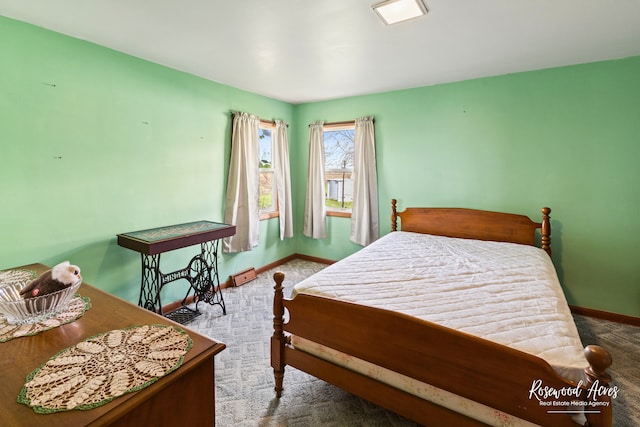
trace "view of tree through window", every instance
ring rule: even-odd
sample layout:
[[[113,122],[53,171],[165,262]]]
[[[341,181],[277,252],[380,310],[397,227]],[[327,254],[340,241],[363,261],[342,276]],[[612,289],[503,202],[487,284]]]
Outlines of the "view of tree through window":
[[[325,167],[325,205],[328,210],[351,210],[353,199],[353,175],[354,153],[354,126],[334,128],[325,128],[324,135]]]
[[[272,129],[260,126],[259,131],[259,154],[260,158],[259,163],[259,205],[261,213],[266,213],[275,211],[277,206],[276,199],[273,190],[273,181],[274,173],[272,161]]]

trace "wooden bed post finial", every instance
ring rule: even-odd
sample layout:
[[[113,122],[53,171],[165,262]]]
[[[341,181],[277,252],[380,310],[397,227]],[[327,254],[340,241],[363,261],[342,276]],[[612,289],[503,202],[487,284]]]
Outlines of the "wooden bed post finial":
[[[585,356],[590,366],[585,371],[589,378],[594,381],[597,380],[603,384],[608,384],[611,380],[611,376],[605,371],[612,365],[612,358],[609,352],[600,346],[594,345],[588,345],[584,351]]]
[[[273,315],[274,313],[273,324],[274,332],[271,339],[271,365],[274,371],[276,397],[281,397],[283,388],[283,382],[285,365],[284,360],[284,346],[286,341],[283,330],[284,315],[283,292],[283,282],[286,276],[281,272],[276,272],[273,277],[275,282],[275,293],[273,307]]]
[[[583,352],[590,366],[585,369],[587,377],[587,386],[591,395],[587,396],[588,402],[605,402],[602,406],[598,406],[599,411],[593,414],[587,413],[587,422],[584,426],[593,427],[612,427],[612,404],[609,393],[597,393],[591,390],[608,390],[611,379],[611,376],[605,371],[612,365],[612,358],[609,352],[600,346],[594,345],[588,345]]]
[[[550,257],[552,255],[551,248],[551,230],[550,215],[551,209],[548,207],[543,207],[541,210],[542,214],[541,235],[541,248],[547,252]]]
[[[392,199],[391,202],[391,231],[397,231],[397,211],[396,209],[397,201],[396,199]]]

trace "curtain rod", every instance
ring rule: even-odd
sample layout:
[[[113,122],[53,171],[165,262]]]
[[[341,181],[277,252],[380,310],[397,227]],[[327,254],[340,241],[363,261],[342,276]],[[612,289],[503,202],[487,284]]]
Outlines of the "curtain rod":
[[[263,119],[259,119],[260,123],[275,127],[276,125],[275,121]],[[288,129],[289,125],[285,120],[286,126]]]
[[[342,126],[355,125],[355,120],[348,120],[350,121],[331,122],[323,123],[323,126]]]
[[[355,125],[355,120],[350,120],[352,121],[331,122],[323,123],[324,128],[325,127],[330,126],[344,126]],[[311,126],[311,124],[308,125]]]
[[[276,124],[275,120],[269,120],[258,117],[260,123],[270,125],[275,126]],[[238,114],[242,114],[244,112],[238,111],[231,111],[232,115]],[[286,126],[288,127],[289,125],[287,122]],[[250,113],[245,113],[248,114]]]
[[[349,125],[353,125],[355,124],[355,120],[351,120],[349,121],[333,122],[325,123],[324,126],[336,126]]]

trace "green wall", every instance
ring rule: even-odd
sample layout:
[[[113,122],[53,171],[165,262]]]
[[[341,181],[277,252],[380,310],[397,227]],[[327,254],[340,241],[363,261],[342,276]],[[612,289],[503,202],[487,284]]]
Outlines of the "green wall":
[[[67,259],[80,266],[86,281],[137,303],[140,284],[140,255],[116,245],[116,233],[204,219],[221,222],[224,217],[224,197],[230,149],[230,110],[247,111],[268,119],[277,118],[292,122],[294,106],[199,78],[82,41],[19,22],[0,17],[0,242],[0,269],[39,261],[51,265]],[[261,222],[261,245],[250,253],[222,256],[220,263],[222,278],[249,266],[261,266],[293,253],[294,240],[280,242],[276,219]],[[198,248],[189,248],[162,255],[162,267],[165,272],[185,267]],[[184,280],[167,287],[163,304],[183,297],[188,283]]]
[[[81,266],[88,282],[132,301],[137,301],[140,272],[139,254],[116,246],[116,233],[200,219],[222,221],[230,143],[230,111],[239,110],[289,121],[296,238],[280,242],[277,219],[261,222],[261,245],[251,252],[221,257],[221,278],[250,266],[260,267],[294,253],[340,260],[360,248],[349,241],[349,219],[328,217],[329,238],[317,241],[302,236],[307,163],[308,124],[315,120],[340,121],[373,114],[376,124],[381,234],[389,232],[389,199],[396,197],[400,206],[455,206],[525,213],[536,220],[543,205],[552,207],[554,260],[569,301],[575,305],[640,317],[639,223],[636,216],[640,206],[640,140],[640,57],[502,76],[324,102],[291,105],[195,77],[75,39],[0,17],[0,269],[36,261],[51,264],[67,259]],[[163,255],[164,270],[183,267],[193,254],[193,247]],[[184,292],[176,282],[162,302],[178,299]]]
[[[316,120],[339,121],[366,115],[375,116],[381,226],[381,235],[389,231],[390,198],[398,198],[400,207],[415,206],[465,207],[523,213],[538,221],[542,206],[552,207],[552,238],[553,258],[570,304],[635,316],[640,316],[639,219],[640,199],[640,56],[626,59],[502,76],[296,106],[296,123],[307,124]],[[355,250],[355,245],[346,242],[350,221],[340,218],[329,218],[330,229],[341,231],[322,242],[298,235],[298,251],[321,257],[339,258]],[[304,188],[297,187],[297,231],[301,232]],[[299,150],[295,158],[298,165],[307,164],[307,151]],[[298,126],[297,140],[303,140],[308,129]],[[299,179],[306,179],[302,169],[298,166]]]

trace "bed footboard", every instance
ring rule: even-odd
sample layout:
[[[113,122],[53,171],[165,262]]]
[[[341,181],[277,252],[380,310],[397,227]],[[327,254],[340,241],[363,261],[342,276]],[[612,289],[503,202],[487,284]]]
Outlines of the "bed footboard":
[[[594,409],[593,413],[587,413],[589,427],[610,427],[612,423],[611,402],[606,392],[596,397],[588,391],[594,387],[607,391],[609,378],[606,370],[611,364],[611,358],[605,349],[589,345],[584,353],[590,365],[585,370],[589,379],[589,384],[578,385],[561,377],[542,359],[501,345],[399,313],[301,293],[291,300],[283,297],[284,273],[275,273],[274,331],[271,341],[271,364],[274,370],[276,396],[282,396],[285,365],[293,366],[357,395],[422,423],[431,422],[439,425],[451,415],[449,410],[432,408],[433,404],[425,401],[418,405],[415,396],[402,398],[402,392],[396,389],[392,398],[375,399],[379,392],[369,392],[375,381],[296,349],[292,346],[288,334],[293,334],[383,367],[537,424],[558,427],[576,425],[569,414],[549,413],[553,401],[569,402],[580,400],[585,408]],[[579,396],[540,396],[540,390],[575,391]],[[457,425],[479,425],[477,421],[461,416]],[[420,414],[430,410],[428,419]],[[285,323],[285,309],[289,315]],[[375,386],[392,388],[383,384]]]

